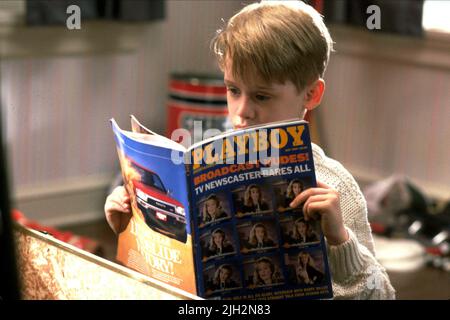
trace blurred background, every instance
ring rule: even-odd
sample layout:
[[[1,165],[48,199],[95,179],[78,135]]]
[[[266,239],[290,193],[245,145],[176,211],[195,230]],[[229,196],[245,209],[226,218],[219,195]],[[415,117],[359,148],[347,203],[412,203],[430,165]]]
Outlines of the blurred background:
[[[158,0],[149,2],[136,0],[106,1],[87,0],[55,1],[1,0],[0,5],[0,84],[1,112],[5,127],[16,220],[34,225],[37,229],[52,228],[53,232],[83,248],[114,261],[116,238],[104,219],[103,207],[110,185],[120,170],[109,119],[113,117],[124,127],[128,126],[129,114],[134,114],[145,126],[158,133],[167,134],[171,113],[168,102],[172,99],[170,82],[174,74],[221,77],[209,45],[217,29],[243,7],[241,0],[193,1]],[[447,18],[450,13],[450,1],[396,1],[310,0],[310,4],[322,13],[336,44],[325,77],[327,87],[322,105],[311,116],[315,142],[321,145],[329,156],[339,161],[351,172],[362,188],[366,197],[380,261],[387,267],[398,297],[404,299],[449,299],[450,166],[450,25]],[[73,3],[81,9],[80,29],[68,29],[66,8]],[[381,11],[381,29],[370,30],[367,25],[369,4],[377,4]]]

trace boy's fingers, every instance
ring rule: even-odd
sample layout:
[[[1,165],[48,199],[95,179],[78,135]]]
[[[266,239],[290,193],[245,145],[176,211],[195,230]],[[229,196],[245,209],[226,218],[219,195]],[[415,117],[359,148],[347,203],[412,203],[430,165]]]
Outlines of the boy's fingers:
[[[125,210],[120,206],[115,203],[110,203],[105,209],[105,213],[106,211],[107,216],[111,216],[115,214],[115,213],[122,212]]]
[[[125,187],[121,186],[116,187],[113,191],[112,194],[116,194],[117,192],[117,194],[124,193],[125,191]]]
[[[306,201],[305,203],[311,202],[315,202],[324,201],[328,200],[329,198],[328,194],[314,194],[316,195],[311,195]]]
[[[121,197],[112,197],[108,200],[114,202],[121,205],[124,205],[129,203],[129,199]]]
[[[320,212],[326,204],[326,201],[318,201],[314,202],[311,202],[305,205],[303,210],[304,212],[305,220],[307,221],[311,219],[316,220],[321,217],[320,216]]]
[[[125,188],[123,188],[123,190],[121,192],[121,197],[124,198],[129,199],[129,195]]]
[[[321,188],[330,189],[331,189],[331,186],[330,186],[323,182],[319,181],[317,181],[317,186]]]
[[[294,207],[293,208],[297,207],[309,197],[312,195],[317,194],[325,194],[329,192],[333,188],[325,183],[320,181],[317,181],[317,187],[313,188],[310,188],[302,192],[291,202],[290,207]]]
[[[129,198],[129,195],[125,187],[123,186],[119,186],[115,188],[111,194],[112,195],[117,195],[117,197],[124,198]]]
[[[314,195],[323,194],[327,194],[329,191],[327,189],[319,188],[310,188],[302,192],[290,203],[290,207],[293,208],[297,207],[302,203],[306,201],[310,196]]]
[[[328,200],[328,196],[324,194],[320,194],[318,195],[314,195],[309,197],[304,204],[303,208],[303,212],[306,219],[306,216],[310,216],[308,217],[315,219],[317,216],[315,211],[313,215],[309,214],[309,212],[310,204],[315,203],[321,202],[322,203],[321,206],[325,205],[325,200],[326,202]],[[323,208],[322,206],[321,209]]]
[[[123,207],[128,209],[130,206],[130,199],[120,199],[122,200],[118,202],[123,206]]]
[[[129,205],[124,205],[117,201],[112,199],[110,199],[109,204],[107,209],[110,210],[115,210],[123,212],[129,212]]]
[[[108,200],[110,201],[114,201],[120,204],[127,204],[130,202],[130,198],[127,192],[126,191],[124,192],[117,188],[120,188],[125,189],[122,187],[118,187],[108,196]]]

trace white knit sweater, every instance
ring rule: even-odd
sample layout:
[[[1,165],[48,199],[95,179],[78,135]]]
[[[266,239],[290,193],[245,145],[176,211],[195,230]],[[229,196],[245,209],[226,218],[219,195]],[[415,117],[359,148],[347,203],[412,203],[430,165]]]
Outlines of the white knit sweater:
[[[395,299],[395,293],[385,269],[381,266],[375,258],[373,239],[367,217],[367,206],[361,190],[351,174],[338,162],[326,156],[323,150],[313,143],[313,155],[316,171],[316,179],[338,190],[340,199],[340,205],[344,223],[350,238],[344,243],[336,246],[332,245],[327,245],[329,263],[332,279],[333,290],[335,299]]]

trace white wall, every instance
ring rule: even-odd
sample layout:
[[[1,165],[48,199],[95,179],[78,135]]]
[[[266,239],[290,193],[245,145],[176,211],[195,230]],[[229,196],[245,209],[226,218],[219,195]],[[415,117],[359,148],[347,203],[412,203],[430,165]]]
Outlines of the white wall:
[[[382,179],[394,174],[403,174],[410,178],[421,188],[430,195],[446,199],[450,197],[450,43],[429,39],[411,39],[403,37],[354,32],[335,29],[336,52],[332,56],[326,75],[327,88],[323,102],[318,111],[322,139],[329,154],[344,164],[351,172],[362,180]]]
[[[122,126],[128,126],[128,114],[135,114],[150,128],[163,134],[166,122],[166,99],[168,74],[173,71],[219,72],[209,49],[210,40],[221,23],[241,8],[241,1],[219,1],[167,1],[167,19],[138,29],[143,33],[133,37],[139,41],[135,51],[69,55],[42,55],[38,57],[10,58],[1,60],[1,95],[3,108],[6,112],[13,181],[20,207],[31,218],[51,220],[56,224],[83,216],[101,215],[105,189],[111,176],[119,168],[108,120],[114,116]],[[450,107],[450,51],[442,48],[436,56],[433,49],[399,38],[384,38],[375,43],[370,37],[362,54],[358,49],[346,50],[346,46],[358,46],[365,40],[345,33],[336,39],[338,52],[333,55],[326,75],[327,89],[323,104],[318,111],[319,128],[324,146],[329,155],[340,161],[357,176],[367,180],[387,177],[394,172],[408,175],[427,189],[437,191],[442,197],[449,197],[450,163],[449,133]],[[76,202],[85,203],[84,209],[77,205],[76,210],[53,204],[61,201],[61,194],[67,195],[79,191]],[[41,47],[58,45],[44,36]],[[111,36],[111,42],[115,41],[115,35],[106,33],[104,37]],[[340,45],[342,39],[346,39],[346,45]]]
[[[129,126],[128,114],[135,114],[149,127],[164,134],[166,119],[166,94],[168,75],[174,71],[219,72],[209,48],[209,42],[221,24],[221,18],[227,19],[241,6],[239,1],[221,1],[167,1],[167,18],[162,22],[151,23],[141,30],[145,33],[139,35],[140,44],[135,52],[94,55],[56,56],[6,59],[1,62],[1,86],[3,107],[6,111],[8,127],[8,138],[11,148],[14,184],[18,188],[43,185],[56,181],[111,172],[118,166],[112,136],[108,121],[113,116],[124,126]],[[42,42],[52,44],[51,39],[42,38]]]
[[[82,24],[82,35],[59,30],[47,26],[29,31],[22,28],[8,30],[0,24],[1,63],[1,99],[6,118],[12,179],[18,208],[24,211],[28,217],[53,225],[79,221],[101,216],[107,185],[119,167],[109,119],[114,116],[123,127],[129,126],[129,114],[134,114],[153,130],[164,134],[166,123],[166,105],[167,83],[170,72],[197,72],[220,73],[208,45],[218,27],[241,7],[241,1],[177,1],[166,1],[166,17],[164,21],[150,23],[143,26],[106,29],[101,25]],[[126,28],[142,33],[124,37]],[[117,46],[119,50],[110,49],[116,46],[116,42],[123,42]]]

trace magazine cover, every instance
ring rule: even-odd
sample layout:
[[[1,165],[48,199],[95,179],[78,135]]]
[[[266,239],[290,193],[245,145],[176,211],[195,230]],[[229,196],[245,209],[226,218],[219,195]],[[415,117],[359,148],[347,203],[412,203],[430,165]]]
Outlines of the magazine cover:
[[[154,134],[149,130],[139,126],[137,120],[132,117],[133,132],[121,130],[115,121],[111,120],[124,182],[130,197],[132,216],[126,230],[119,235],[118,243],[117,260],[121,263],[144,274],[193,294],[197,294],[194,267],[192,242],[186,172],[184,164],[174,164],[171,159],[171,154],[177,145],[170,140]]]
[[[125,185],[130,196],[133,216],[126,230],[119,235],[117,260],[125,265],[164,282],[207,299],[312,299],[329,298],[333,295],[324,238],[319,221],[305,221],[301,207],[291,208],[290,203],[303,190],[316,186],[314,167],[308,124],[304,121],[288,121],[224,133],[195,144],[187,148],[171,140],[156,134],[143,126],[132,116],[132,132],[121,130],[112,119],[112,124]]]
[[[303,121],[293,122],[243,130],[198,144],[190,150],[191,164],[189,168],[192,214],[194,229],[195,259],[198,292],[200,296],[212,299],[307,299],[329,298],[333,296],[325,244],[319,221],[305,221],[301,207],[293,209],[288,205],[303,190],[316,186],[314,167],[308,124]]]

